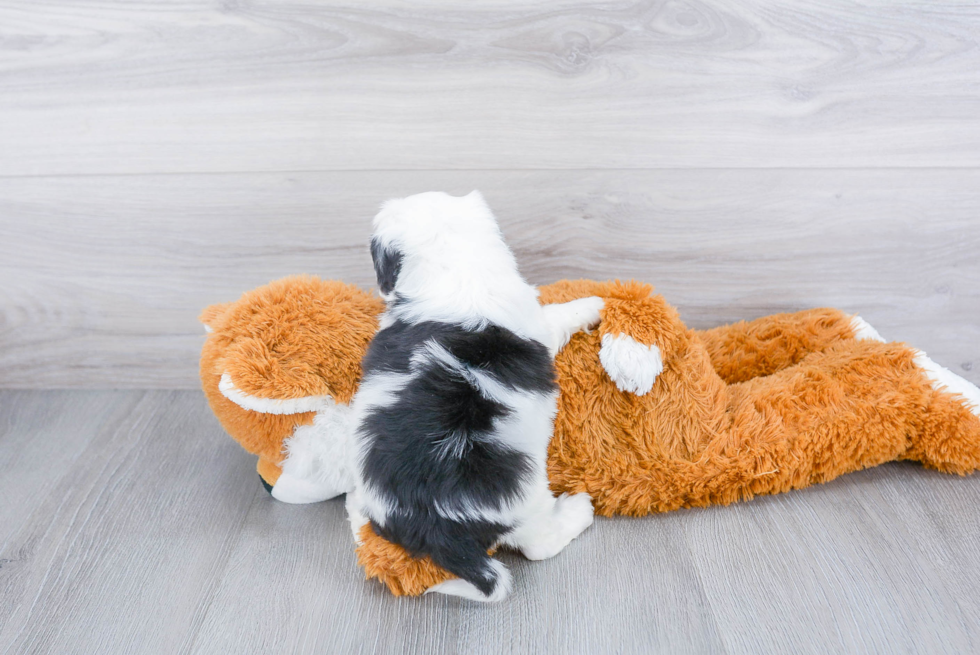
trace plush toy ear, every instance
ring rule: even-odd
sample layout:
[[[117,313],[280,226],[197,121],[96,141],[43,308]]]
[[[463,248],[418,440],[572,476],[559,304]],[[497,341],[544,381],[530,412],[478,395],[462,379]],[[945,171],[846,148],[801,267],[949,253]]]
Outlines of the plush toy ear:
[[[317,411],[327,405],[335,404],[333,397],[329,394],[280,399],[261,397],[245,393],[235,385],[229,373],[225,372],[220,376],[219,389],[223,396],[244,409],[260,413],[280,415],[298,414]]]
[[[402,264],[402,253],[396,249],[384,245],[378,237],[372,237],[370,248],[378,283],[379,290],[383,297],[388,296],[393,292]]]
[[[212,332],[216,322],[220,317],[233,303],[223,303],[207,306],[202,312],[199,317],[199,321],[204,325],[207,332]]]

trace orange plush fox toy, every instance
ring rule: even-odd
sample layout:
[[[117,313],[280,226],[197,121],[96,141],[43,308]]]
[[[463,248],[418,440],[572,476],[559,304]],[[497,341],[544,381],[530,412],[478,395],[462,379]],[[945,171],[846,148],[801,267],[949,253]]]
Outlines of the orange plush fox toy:
[[[637,516],[679,508],[731,502],[828,481],[842,474],[893,460],[910,459],[941,471],[965,475],[980,466],[980,390],[905,344],[884,342],[865,321],[829,308],[777,315],[703,331],[686,329],[675,310],[643,283],[563,281],[541,288],[541,303],[556,303],[594,295],[606,301],[598,329],[575,335],[555,359],[561,395],[549,455],[549,478],[554,492],[589,492],[597,514]],[[353,489],[349,403],[359,383],[361,358],[377,328],[383,302],[361,289],[335,281],[294,276],[254,290],[233,303],[209,307],[201,316],[210,333],[200,359],[202,384],[212,408],[227,431],[258,459],[258,472],[271,495],[286,502],[316,502]],[[425,558],[417,559],[364,526],[356,536],[358,558],[369,576],[383,581],[397,595],[416,595],[453,576]]]

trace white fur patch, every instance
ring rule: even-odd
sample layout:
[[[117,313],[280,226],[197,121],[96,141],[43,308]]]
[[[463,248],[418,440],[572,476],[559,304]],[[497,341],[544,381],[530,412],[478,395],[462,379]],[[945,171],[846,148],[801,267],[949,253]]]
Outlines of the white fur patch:
[[[445,581],[427,589],[424,594],[437,593],[455,596],[479,602],[499,602],[508,596],[512,588],[512,578],[509,572],[503,564],[496,560],[491,560],[491,565],[497,575],[497,583],[492,596],[486,596],[472,584],[464,580],[456,578]]]
[[[564,494],[557,498],[549,494],[541,494],[528,505],[527,517],[516,529],[504,536],[502,543],[518,549],[530,560],[541,560],[554,557],[593,523],[594,512],[590,497],[586,492],[572,495]]]
[[[326,405],[333,404],[333,399],[329,394],[290,399],[284,399],[262,398],[244,393],[235,386],[228,372],[222,374],[219,384],[219,390],[225,397],[244,409],[261,413],[280,415],[285,415],[318,411]]]
[[[297,504],[319,502],[353,490],[355,486],[353,470],[353,441],[350,408],[342,404],[331,403],[324,404],[314,418],[313,424],[297,426],[292,436],[286,439],[283,446],[286,457],[282,464],[282,473],[272,490],[273,497],[284,502]]]
[[[663,370],[663,364],[659,348],[655,345],[648,346],[638,342],[628,335],[622,334],[616,335],[606,334],[602,336],[599,356],[601,364],[609,376],[616,384],[619,390],[642,396],[649,393],[657,377]]]
[[[936,363],[932,360],[922,351],[917,351],[913,362],[924,370],[934,389],[958,395],[965,399],[965,406],[980,418],[980,388],[968,381]]]
[[[355,489],[347,494],[345,504],[345,506],[355,542],[358,546],[362,544],[360,537],[360,532],[364,525],[368,524],[368,519],[360,510],[362,503],[359,491]]]
[[[881,337],[879,333],[866,321],[858,315],[854,315],[851,319],[851,326],[854,331],[854,338],[858,340],[865,340],[876,341],[884,343],[885,339]]]
[[[272,498],[288,504],[308,504],[322,501],[339,495],[330,491],[325,492],[314,483],[282,473],[271,491]]]

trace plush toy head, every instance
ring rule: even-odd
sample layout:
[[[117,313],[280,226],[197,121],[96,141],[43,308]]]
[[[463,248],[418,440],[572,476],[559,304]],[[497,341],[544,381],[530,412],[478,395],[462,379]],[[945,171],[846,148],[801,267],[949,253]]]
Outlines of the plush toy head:
[[[245,449],[259,456],[258,471],[273,495],[288,502],[311,502],[347,492],[352,486],[348,461],[349,434],[346,410],[361,377],[361,359],[377,329],[377,318],[383,309],[383,301],[354,286],[304,275],[280,280],[243,295],[237,302],[207,307],[200,317],[210,333],[203,349],[200,374],[207,399],[223,426]]]

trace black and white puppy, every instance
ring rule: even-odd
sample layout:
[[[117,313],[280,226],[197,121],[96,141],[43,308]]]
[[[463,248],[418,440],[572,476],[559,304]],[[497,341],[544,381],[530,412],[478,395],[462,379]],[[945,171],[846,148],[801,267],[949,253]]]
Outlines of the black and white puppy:
[[[486,553],[495,546],[512,546],[532,560],[554,556],[593,522],[593,510],[587,493],[555,498],[547,486],[546,457],[558,401],[553,358],[574,332],[597,323],[603,300],[589,297],[560,305],[540,306],[537,289],[524,281],[491,213],[478,191],[463,197],[426,193],[385,203],[375,220],[371,248],[380,290],[388,305],[364,360],[362,383],[352,403],[358,470],[356,490],[348,496],[347,506],[355,537],[366,522],[381,536],[433,561],[459,577],[428,590],[483,601],[497,601],[507,596],[512,582],[505,567]]]

